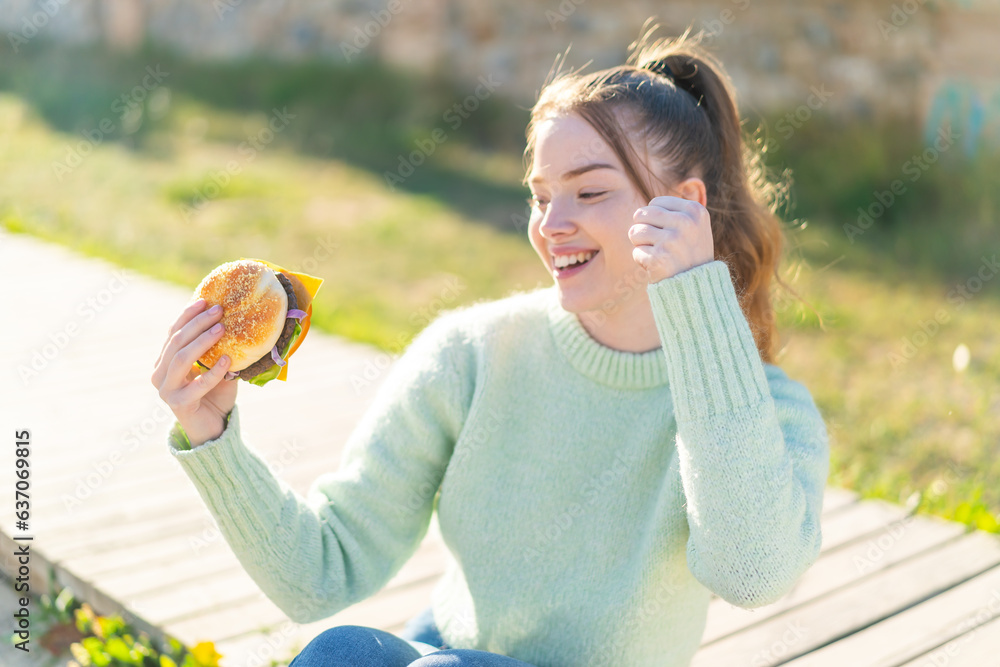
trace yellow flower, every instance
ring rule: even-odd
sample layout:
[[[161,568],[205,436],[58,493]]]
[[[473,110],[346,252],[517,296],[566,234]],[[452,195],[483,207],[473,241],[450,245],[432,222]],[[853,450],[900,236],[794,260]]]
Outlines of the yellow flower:
[[[223,656],[215,650],[214,642],[200,642],[190,650],[200,667],[219,667],[218,661]]]

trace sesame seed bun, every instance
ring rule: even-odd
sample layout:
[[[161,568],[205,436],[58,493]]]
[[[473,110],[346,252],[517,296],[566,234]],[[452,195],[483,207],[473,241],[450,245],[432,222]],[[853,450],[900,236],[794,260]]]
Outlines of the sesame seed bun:
[[[198,361],[207,367],[212,367],[223,354],[228,355],[232,363],[228,371],[237,372],[249,366],[270,352],[280,337],[285,324],[288,307],[288,298],[274,271],[264,264],[251,260],[240,260],[222,264],[206,276],[195,290],[193,299],[204,298],[207,303],[205,310],[217,304],[222,306],[223,312],[221,320],[225,328],[223,335]]]

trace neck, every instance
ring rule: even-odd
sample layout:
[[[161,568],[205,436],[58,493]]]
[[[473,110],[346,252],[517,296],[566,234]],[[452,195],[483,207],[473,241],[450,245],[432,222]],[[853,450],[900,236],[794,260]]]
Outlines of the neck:
[[[601,308],[578,313],[581,324],[591,337],[603,345],[616,350],[638,353],[647,352],[661,347],[662,345],[656,326],[648,296],[645,290],[638,290],[631,294],[632,298],[618,302],[619,308],[610,313]]]

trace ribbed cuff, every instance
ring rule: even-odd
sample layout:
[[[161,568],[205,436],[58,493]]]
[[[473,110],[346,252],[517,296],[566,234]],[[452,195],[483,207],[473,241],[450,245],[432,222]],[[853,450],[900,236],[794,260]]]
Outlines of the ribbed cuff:
[[[234,406],[228,418],[226,428],[220,436],[190,450],[181,449],[177,445],[186,441],[186,435],[176,421],[169,435],[169,450],[190,478],[209,509],[219,522],[223,530],[251,550],[255,544],[259,545],[262,529],[278,524],[284,495],[279,481],[270,473],[265,462],[245,445],[241,437],[238,406]],[[240,552],[240,544],[233,544],[234,551]]]
[[[193,449],[190,439],[188,435],[179,422],[175,421],[169,435],[168,443],[172,450],[186,451]],[[232,412],[228,413],[223,419],[224,431],[228,428],[229,422]]]
[[[667,370],[678,419],[699,420],[757,405],[770,395],[764,368],[749,325],[741,309],[727,265],[718,259],[647,286],[656,325],[667,361]]]

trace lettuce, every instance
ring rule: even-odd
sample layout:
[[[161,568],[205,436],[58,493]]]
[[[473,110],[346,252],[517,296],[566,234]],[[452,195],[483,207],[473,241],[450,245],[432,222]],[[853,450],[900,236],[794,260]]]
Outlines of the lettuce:
[[[248,380],[252,384],[259,386],[263,386],[270,381],[277,378],[281,370],[281,366],[275,364],[267,370]],[[289,340],[284,349],[279,351],[281,357],[287,361],[286,356],[288,350],[301,333],[302,329],[300,321],[297,320],[295,328],[292,335]]]

